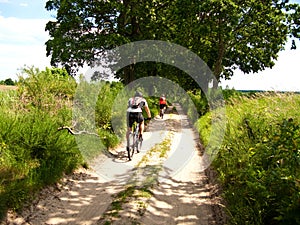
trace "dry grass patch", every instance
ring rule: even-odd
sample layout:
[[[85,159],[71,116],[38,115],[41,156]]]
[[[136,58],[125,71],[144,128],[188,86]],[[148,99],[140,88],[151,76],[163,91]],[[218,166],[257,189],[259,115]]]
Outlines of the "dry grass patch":
[[[0,85],[0,91],[15,90],[17,90],[19,88],[16,86],[2,85]]]

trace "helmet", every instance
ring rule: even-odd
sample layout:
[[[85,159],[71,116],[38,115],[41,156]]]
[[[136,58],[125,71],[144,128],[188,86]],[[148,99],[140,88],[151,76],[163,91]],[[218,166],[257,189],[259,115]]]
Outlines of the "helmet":
[[[133,96],[138,97],[143,97],[143,95],[140,91],[136,91],[135,95]]]

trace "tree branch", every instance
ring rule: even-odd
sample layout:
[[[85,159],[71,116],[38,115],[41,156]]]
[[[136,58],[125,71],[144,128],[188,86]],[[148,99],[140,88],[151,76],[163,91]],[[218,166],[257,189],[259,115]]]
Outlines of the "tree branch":
[[[66,129],[68,132],[69,133],[73,135],[79,135],[84,134],[93,135],[99,137],[100,137],[98,134],[89,132],[84,130],[82,131],[75,132],[72,127],[64,126],[61,127],[60,128],[59,126],[58,131]]]

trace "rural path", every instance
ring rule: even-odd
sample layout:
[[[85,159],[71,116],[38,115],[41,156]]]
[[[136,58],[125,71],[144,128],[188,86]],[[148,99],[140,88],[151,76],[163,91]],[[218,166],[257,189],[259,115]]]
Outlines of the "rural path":
[[[132,161],[128,161],[125,152],[125,146],[121,146],[112,152],[115,157],[102,157],[94,161],[92,165],[93,170],[80,170],[71,175],[65,177],[59,184],[47,188],[42,191],[37,199],[20,214],[9,213],[6,221],[0,224],[28,224],[37,225],[44,224],[48,225],[61,224],[89,225],[98,224],[196,224],[207,225],[214,224],[218,225],[225,223],[217,187],[214,181],[213,171],[207,170],[203,171],[202,153],[199,144],[198,136],[194,131],[182,111],[179,105],[175,104],[177,113],[166,113],[164,119],[154,118],[150,123],[144,135],[142,150],[139,154],[135,154]],[[165,156],[161,157],[161,148],[167,149]]]

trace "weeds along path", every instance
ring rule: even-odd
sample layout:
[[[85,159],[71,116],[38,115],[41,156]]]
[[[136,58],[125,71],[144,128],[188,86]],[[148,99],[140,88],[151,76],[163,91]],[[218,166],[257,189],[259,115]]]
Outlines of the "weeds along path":
[[[79,171],[68,177],[64,178],[62,182],[56,186],[44,190],[34,204],[29,206],[19,215],[10,214],[5,224],[76,224],[80,225],[99,224],[196,224],[221,224],[219,211],[214,210],[219,208],[218,196],[211,193],[215,190],[215,185],[210,184],[210,180],[202,170],[201,157],[201,152],[198,146],[199,140],[190,125],[187,118],[183,113],[179,105],[174,104],[178,113],[167,113],[163,120],[157,117],[151,121],[144,135],[144,140],[141,152],[134,155],[133,160],[128,162],[124,145],[112,152],[115,157],[101,157],[94,161],[93,165],[94,171]]]

